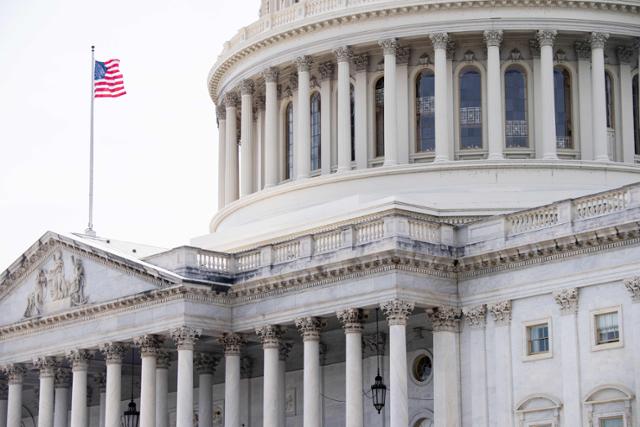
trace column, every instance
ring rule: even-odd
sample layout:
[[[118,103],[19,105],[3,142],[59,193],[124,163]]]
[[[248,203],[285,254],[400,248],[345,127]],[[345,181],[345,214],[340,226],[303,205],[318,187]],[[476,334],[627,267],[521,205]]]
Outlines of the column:
[[[623,161],[626,163],[635,164],[635,158],[634,124],[633,101],[633,92],[631,68],[631,62],[634,51],[630,46],[618,46],[616,50],[619,62],[621,105],[620,113],[621,117],[621,124],[623,155]]]
[[[363,392],[362,388],[363,380],[362,351],[362,311],[353,307],[336,313],[344,328],[346,343],[345,379],[346,413],[346,427],[364,427],[363,413],[364,414]]]
[[[591,47],[588,41],[582,40],[575,42],[574,47],[578,62],[578,96],[579,102],[578,106],[579,118],[579,128],[580,142],[581,158],[585,160],[594,160],[594,150],[592,134],[592,125],[591,120],[592,116],[591,83]]]
[[[99,373],[95,378],[95,383],[96,387],[99,391],[99,427],[105,427],[105,420],[106,398],[106,375],[103,373]]]
[[[509,426],[514,425],[512,413],[513,408],[512,385],[511,350],[510,324],[511,322],[511,301],[507,300],[489,306],[489,311],[493,314],[494,322],[494,348],[492,352],[494,356],[495,372],[495,401],[493,406],[497,410],[495,415],[496,425],[505,426]]]
[[[310,125],[310,67],[312,63],[312,59],[309,55],[296,58],[296,62],[298,73],[298,101],[297,120],[298,126],[296,138],[294,142],[294,149],[295,161],[297,165],[296,174],[296,179],[308,178],[310,174],[310,158],[311,154]]]
[[[382,303],[380,307],[388,321],[389,327],[389,342],[390,348],[389,352],[390,362],[389,396],[390,414],[390,427],[405,427],[409,424],[408,413],[407,362],[406,345],[406,325],[408,317],[414,308],[414,303],[398,299],[393,300]]]
[[[409,164],[409,123],[413,123],[414,119],[409,117],[409,91],[408,64],[410,57],[410,47],[398,47],[396,51],[396,77],[397,117],[397,160],[398,164]]]
[[[480,305],[463,309],[466,325],[469,329],[470,343],[470,350],[473,355],[473,362],[470,366],[471,402],[471,425],[479,427],[488,427],[487,400],[487,382],[486,337],[485,333],[486,327],[486,305]]]
[[[277,400],[278,408],[277,407],[278,415],[278,426],[286,426],[286,409],[285,405],[286,395],[286,361],[293,344],[280,341],[279,351],[278,374],[278,396]]]
[[[240,148],[241,152],[240,159],[241,163],[240,168],[240,197],[246,196],[254,192],[254,175],[253,152],[254,148],[253,141],[253,101],[254,85],[253,80],[243,80],[240,86],[241,96],[241,141]]]
[[[455,159],[454,151],[455,131],[454,127],[455,125],[454,121],[455,109],[453,98],[454,100],[453,83],[453,61],[455,57],[456,47],[456,42],[449,38],[446,51],[446,76],[445,76],[447,84],[447,96],[445,101],[447,106],[446,110],[448,135],[448,145],[447,145],[451,160]]]
[[[213,413],[212,409],[213,397],[213,374],[214,376],[216,366],[218,365],[219,359],[210,354],[204,353],[196,354],[195,363],[195,367],[199,377],[198,394],[198,415],[199,423],[204,424],[211,424],[211,421]]]
[[[461,314],[459,309],[447,306],[427,310],[428,317],[431,321],[433,328],[433,348],[434,352],[433,363],[434,398],[434,427],[461,427],[460,364],[459,337],[459,321]]]
[[[337,150],[338,154],[338,173],[351,170],[351,105],[350,82],[350,62],[353,55],[352,49],[348,46],[343,46],[334,51],[337,60],[338,68],[337,97],[337,124],[338,146]]]
[[[121,382],[122,360],[126,351],[126,346],[122,343],[111,342],[101,345],[100,350],[103,354],[105,358],[106,368],[106,391],[105,414],[105,427],[119,427],[121,418],[121,390],[122,386]]]
[[[384,151],[385,157],[384,166],[392,166],[397,164],[398,155],[397,148],[397,109],[396,66],[396,58],[397,40],[394,38],[379,41],[379,45],[383,48],[384,60]]]
[[[537,34],[537,38],[540,48],[540,76],[541,98],[543,105],[541,113],[541,136],[543,148],[543,159],[553,160],[557,159],[557,149],[555,125],[554,82],[554,78],[553,73],[554,69],[553,50],[553,44],[558,31],[555,30],[540,30]]]
[[[331,62],[325,62],[319,65],[319,69],[321,81],[320,86],[321,104],[321,175],[331,174],[331,136],[333,124],[332,119],[332,100],[331,81],[333,81],[335,65]],[[340,147],[338,142],[338,163],[340,162]],[[338,113],[338,125],[340,122],[340,113]],[[338,93],[338,102],[340,102],[340,93]],[[338,129],[338,138],[340,135],[340,129]],[[341,168],[339,164],[337,169]]]
[[[504,138],[504,130],[502,104],[503,97],[500,61],[500,45],[503,39],[503,30],[488,30],[484,32],[484,39],[487,46],[487,75],[488,137],[489,160],[503,160]]]
[[[296,319],[295,324],[303,338],[304,351],[303,392],[303,427],[320,427],[322,418],[321,405],[321,397],[320,344],[320,332],[322,325],[321,319],[313,317],[304,317]]]
[[[140,427],[156,427],[156,372],[157,362],[156,358],[159,352],[162,342],[162,338],[156,335],[146,335],[134,338],[134,344],[139,347],[141,359],[141,376],[140,419]]]
[[[280,339],[284,332],[281,327],[272,325],[266,325],[255,329],[262,343],[264,358],[263,390],[263,427],[279,427],[278,421],[279,419],[278,409],[280,405],[277,400],[280,394],[278,390],[278,368]],[[305,421],[305,427],[307,426]]]
[[[447,50],[449,39],[448,33],[433,33],[430,37],[434,50],[435,100],[434,98],[435,114],[435,162],[448,161],[452,159],[450,148],[448,114],[449,105],[448,98],[448,92],[449,76],[447,72]]]
[[[71,383],[71,376],[70,371],[66,368],[57,368],[55,375],[55,382],[54,423],[54,427],[68,427],[69,423],[68,421],[69,403],[69,390]]]
[[[533,64],[533,91],[534,111],[533,118],[530,114],[530,124],[533,123],[535,153],[535,157],[539,159],[543,158],[544,145],[542,135],[542,118],[544,101],[542,97],[541,78],[540,47],[537,38],[529,39],[529,46]],[[534,120],[531,122],[531,117]]]
[[[637,276],[624,280],[625,287],[630,294],[633,303],[631,308],[632,324],[635,325],[640,325],[640,277]],[[635,396],[639,396],[640,396],[640,357],[634,357],[634,372]],[[636,355],[640,354],[640,328],[636,327],[632,327],[632,344],[633,348],[632,353]],[[640,414],[640,400],[636,397],[636,411],[634,415],[636,419]]]
[[[238,100],[236,93],[229,93],[225,95],[224,103],[226,107],[226,155],[225,178],[225,205],[230,203],[238,199],[238,156],[236,112]]]
[[[608,146],[607,124],[606,119],[606,99],[605,76],[604,51],[604,46],[610,34],[604,33],[597,33],[593,32],[591,36],[592,62],[591,66],[592,70],[592,132],[594,144],[594,156],[596,161],[609,161]]]
[[[264,71],[262,75],[265,81],[265,177],[265,188],[272,187],[278,183],[278,104],[277,85],[279,72],[277,68],[271,67]]]
[[[368,146],[367,142],[368,126],[367,103],[368,96],[367,79],[367,71],[369,62],[367,55],[360,55],[352,57],[355,70],[354,102],[355,142],[355,160],[357,169],[366,169],[368,166]]]
[[[264,133],[265,107],[266,99],[264,95],[255,96],[254,107],[255,126],[254,135],[254,166],[255,170],[254,175],[254,191],[261,191],[264,187],[264,150],[265,148]]]
[[[218,173],[217,177],[218,181],[218,210],[222,209],[225,205],[225,178],[226,156],[226,110],[223,104],[216,107],[216,113],[218,129]]]
[[[7,413],[8,385],[0,382],[0,427],[7,427]]]
[[[169,427],[168,419],[169,415],[168,410],[168,374],[171,360],[168,352],[160,350],[157,356],[156,367],[156,427]]]
[[[7,427],[20,427],[22,422],[22,400],[23,378],[27,370],[23,366],[16,364],[6,365],[2,370],[7,378],[8,384],[7,417]]]
[[[554,299],[559,306],[561,314],[559,321],[559,338],[562,345],[562,351],[560,352],[561,362],[564,417],[564,425],[567,427],[579,427],[583,425],[581,420],[582,410],[580,379],[580,360],[577,324],[578,300],[578,288],[570,288],[557,291],[553,294]]]
[[[240,427],[240,402],[241,398],[240,389],[240,378],[241,374],[240,363],[241,348],[245,341],[240,335],[231,333],[224,333],[218,342],[224,346],[225,366],[225,408],[224,417],[225,427]]]
[[[193,353],[195,344],[198,340],[201,334],[201,330],[184,326],[171,331],[171,336],[175,343],[178,351],[178,367],[177,390],[176,427],[192,427],[193,421]]]
[[[91,354],[88,350],[73,350],[67,353],[67,357],[72,366],[72,386],[71,409],[71,414],[70,427],[87,427],[88,419],[87,393],[89,360],[91,359]]]
[[[39,384],[40,382],[39,393],[38,420],[38,427],[53,427],[54,419],[54,377],[56,364],[53,359],[45,357],[33,359],[33,366],[39,370]]]

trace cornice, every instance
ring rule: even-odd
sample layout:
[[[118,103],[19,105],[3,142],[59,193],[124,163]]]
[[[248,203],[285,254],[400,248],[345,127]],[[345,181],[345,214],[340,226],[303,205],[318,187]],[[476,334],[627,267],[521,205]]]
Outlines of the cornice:
[[[212,68],[208,77],[209,92],[214,103],[218,104],[218,90],[219,84],[226,72],[241,60],[254,52],[282,41],[334,27],[342,26],[346,24],[391,16],[414,15],[418,13],[430,13],[440,10],[523,7],[540,8],[595,9],[605,11],[613,11],[625,13],[639,13],[640,7],[636,5],[621,1],[606,2],[599,0],[449,0],[449,1],[418,4],[396,5],[370,5],[375,9],[365,10],[361,7],[345,8],[342,16],[336,16],[337,10],[332,10],[322,15],[318,15],[317,19],[310,19],[300,25],[295,26],[296,22],[289,25],[282,25],[282,30],[258,33],[256,37],[246,42],[243,46],[221,58]]]

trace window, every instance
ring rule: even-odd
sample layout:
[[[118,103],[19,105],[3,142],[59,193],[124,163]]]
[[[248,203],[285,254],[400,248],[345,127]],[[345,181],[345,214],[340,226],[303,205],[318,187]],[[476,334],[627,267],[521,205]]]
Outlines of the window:
[[[564,67],[556,67],[554,70],[554,87],[555,109],[556,141],[558,149],[573,149],[572,133],[573,128],[571,116],[572,116],[571,90],[571,78],[569,73]]]
[[[293,130],[294,126],[293,109],[293,105],[290,101],[286,108],[285,119],[285,164],[284,169],[285,175],[284,180],[293,178],[293,148],[294,132]]]
[[[605,71],[605,86],[606,112],[607,128],[611,129],[615,128],[614,114],[613,101],[613,84],[611,74]]]
[[[434,104],[435,98],[435,90],[434,85],[435,79],[434,73],[430,70],[425,70],[419,74],[416,80],[416,152],[431,152],[435,150],[435,108]]]
[[[311,95],[310,108],[311,145],[311,169],[312,171],[320,169],[321,165],[321,98],[320,93],[316,92]]]
[[[505,126],[506,148],[525,148],[529,147],[528,134],[527,101],[526,75],[520,67],[513,66],[507,69],[505,73]]]
[[[600,314],[595,316],[596,324],[596,339],[598,345],[603,344],[611,343],[619,341],[618,312],[616,311]]]
[[[432,377],[433,371],[433,363],[431,355],[427,350],[420,350],[418,355],[414,359],[412,365],[411,371],[413,380],[416,384],[421,385],[429,383]]]
[[[542,324],[534,325],[527,327],[528,342],[528,355],[532,355],[549,352],[549,328],[547,323]]]
[[[375,149],[376,157],[380,157],[384,156],[384,76],[376,82],[375,89],[375,139],[376,145]]]
[[[350,84],[350,125],[351,157],[351,161],[355,161],[355,97],[354,92],[355,94],[354,86]]]
[[[620,417],[613,417],[602,419],[600,419],[600,427],[623,427],[624,425],[624,421],[622,416],[618,416]]]
[[[635,151],[636,155],[640,154],[640,138],[639,113],[640,115],[639,106],[639,90],[638,73],[633,78],[632,82],[633,100],[634,131]]]
[[[482,149],[482,100],[481,77],[479,70],[473,67],[465,69],[461,72],[459,77],[460,97],[460,109],[459,113],[460,125],[460,149]]]

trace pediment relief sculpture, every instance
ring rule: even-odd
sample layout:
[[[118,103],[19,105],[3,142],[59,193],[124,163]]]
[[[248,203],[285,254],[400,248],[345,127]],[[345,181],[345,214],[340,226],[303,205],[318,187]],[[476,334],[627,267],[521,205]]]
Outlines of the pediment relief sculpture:
[[[34,291],[28,296],[27,305],[24,313],[24,317],[30,317],[42,315],[44,313],[86,304],[88,300],[84,293],[85,283],[85,271],[82,261],[79,257],[71,256],[72,272],[71,278],[67,278],[64,259],[62,251],[58,251],[53,254],[53,265],[48,269],[43,268],[37,273]]]

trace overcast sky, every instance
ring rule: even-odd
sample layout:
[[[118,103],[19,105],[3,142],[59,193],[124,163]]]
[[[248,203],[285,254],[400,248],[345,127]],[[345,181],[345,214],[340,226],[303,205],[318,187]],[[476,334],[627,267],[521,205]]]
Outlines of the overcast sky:
[[[90,80],[90,44],[96,44],[96,60],[120,58],[127,94],[119,99],[96,99],[95,124],[95,200],[94,229],[102,236],[168,247],[187,243],[190,237],[207,233],[209,221],[216,210],[217,129],[215,123],[215,109],[207,93],[206,78],[224,43],[241,27],[257,19],[259,0],[112,0],[108,2],[89,0],[1,0],[0,8],[0,272],[47,231],[80,232],[86,228],[87,216]]]

